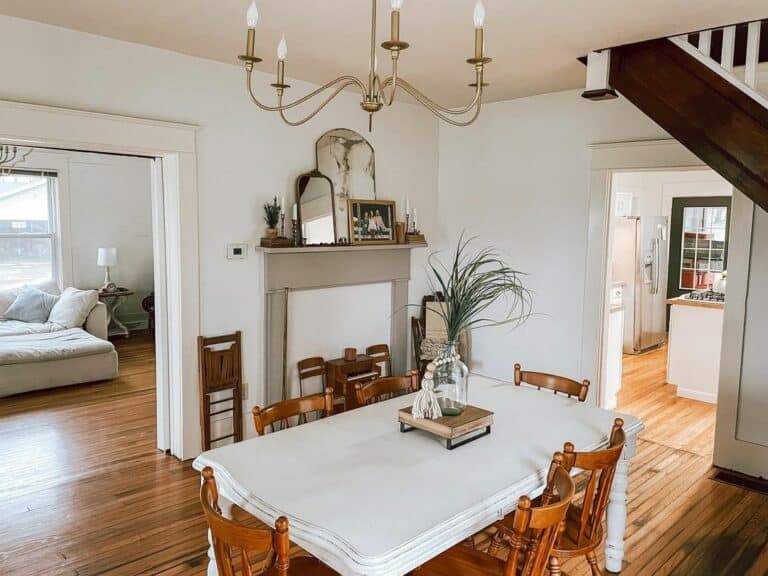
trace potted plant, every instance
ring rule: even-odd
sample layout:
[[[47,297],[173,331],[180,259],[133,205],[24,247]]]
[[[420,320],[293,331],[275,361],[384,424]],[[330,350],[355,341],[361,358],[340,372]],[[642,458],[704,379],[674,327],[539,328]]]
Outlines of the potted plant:
[[[264,204],[264,210],[265,214],[264,219],[268,227],[267,228],[265,233],[267,239],[274,239],[278,237],[278,232],[277,227],[280,221],[281,209],[276,195],[272,202]]]
[[[434,292],[441,291],[445,299],[435,310],[444,322],[447,336],[445,348],[434,362],[434,387],[438,395],[437,400],[443,415],[454,416],[462,413],[467,404],[469,370],[458,354],[458,343],[461,335],[477,328],[521,323],[530,316],[532,304],[531,294],[521,280],[523,274],[507,266],[498,252],[489,246],[473,253],[468,248],[475,238],[465,239],[462,233],[449,266],[440,261],[435,253],[429,256],[428,262],[431,273],[429,283]],[[489,318],[484,314],[490,306],[498,302],[504,305],[497,318]]]

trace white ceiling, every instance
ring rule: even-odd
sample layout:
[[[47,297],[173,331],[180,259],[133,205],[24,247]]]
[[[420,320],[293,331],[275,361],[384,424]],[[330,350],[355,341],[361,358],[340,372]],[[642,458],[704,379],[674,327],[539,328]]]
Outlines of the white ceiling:
[[[487,73],[490,100],[501,100],[583,86],[585,69],[575,59],[594,49],[767,17],[766,0],[484,0],[487,8],[486,38],[487,54],[495,59]],[[0,0],[0,13],[234,64],[245,43],[245,12],[250,0]],[[267,61],[259,66],[261,70],[274,71],[276,44],[284,31],[289,49],[287,76],[321,84],[342,73],[364,75],[368,62],[370,4],[368,0],[257,0],[260,16],[255,51]],[[473,0],[406,0],[402,12],[402,39],[411,43],[411,48],[401,56],[401,74],[439,101],[456,104],[470,96],[471,67],[464,62],[473,49]],[[380,0],[379,44],[388,34],[388,0]],[[384,73],[387,54],[380,50],[379,58]]]

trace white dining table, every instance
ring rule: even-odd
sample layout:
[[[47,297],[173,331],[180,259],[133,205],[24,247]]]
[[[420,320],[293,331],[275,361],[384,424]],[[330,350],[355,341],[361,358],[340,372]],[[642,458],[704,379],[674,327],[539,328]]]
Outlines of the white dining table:
[[[535,496],[544,489],[546,472],[553,454],[568,440],[581,452],[605,447],[615,417],[624,418],[627,440],[610,495],[607,517],[606,568],[619,573],[624,555],[628,464],[635,451],[637,436],[644,426],[640,420],[548,392],[472,375],[469,386],[470,404],[495,412],[491,434],[450,451],[441,439],[419,430],[401,434],[398,424],[398,410],[412,404],[413,396],[404,396],[203,453],[193,462],[196,470],[213,467],[225,512],[233,503],[271,526],[280,515],[289,518],[291,540],[344,576],[401,576],[513,511],[520,495]],[[208,575],[216,575],[215,561],[209,561]]]

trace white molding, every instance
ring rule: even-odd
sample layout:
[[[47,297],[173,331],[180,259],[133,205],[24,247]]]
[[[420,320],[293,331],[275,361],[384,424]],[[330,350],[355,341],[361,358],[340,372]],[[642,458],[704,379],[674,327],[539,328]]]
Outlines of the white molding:
[[[694,400],[696,400],[712,404],[717,404],[717,394],[703,392],[696,390],[679,387],[677,389],[677,396]]]
[[[164,193],[168,303],[173,307],[168,314],[169,365],[168,380],[170,408],[171,452],[182,460],[195,457],[201,450],[198,407],[196,337],[199,332],[199,292],[198,199],[196,179],[196,127],[190,125],[9,101],[0,101],[0,141],[15,144],[80,150],[88,152],[109,152],[161,158],[166,169]]]

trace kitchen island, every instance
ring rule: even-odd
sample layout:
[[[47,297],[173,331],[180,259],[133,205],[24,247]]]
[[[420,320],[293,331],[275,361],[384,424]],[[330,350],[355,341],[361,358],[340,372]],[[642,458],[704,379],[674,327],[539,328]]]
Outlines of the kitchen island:
[[[671,307],[670,316],[667,377],[667,383],[677,386],[677,396],[713,403],[717,403],[720,366],[724,309],[724,302],[701,300],[694,300],[684,296],[667,300]]]

